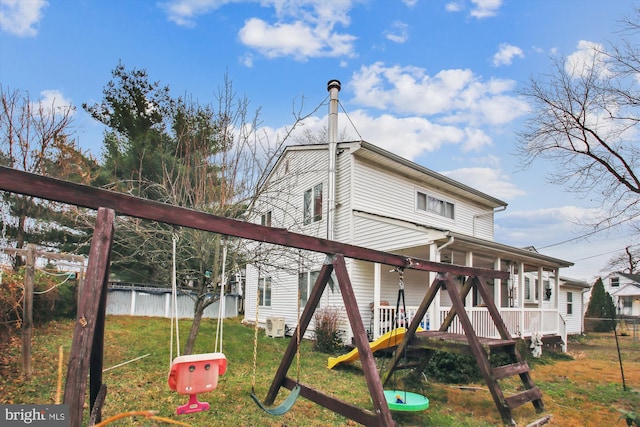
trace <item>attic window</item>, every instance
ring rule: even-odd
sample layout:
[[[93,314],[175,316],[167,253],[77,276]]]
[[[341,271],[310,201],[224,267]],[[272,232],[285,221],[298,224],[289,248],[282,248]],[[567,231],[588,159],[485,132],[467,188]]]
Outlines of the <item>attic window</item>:
[[[433,213],[447,218],[454,219],[454,204],[429,195],[425,193],[418,191],[417,194],[417,211],[423,211]]]
[[[619,287],[619,277],[611,277],[610,280],[610,286],[613,287]]]

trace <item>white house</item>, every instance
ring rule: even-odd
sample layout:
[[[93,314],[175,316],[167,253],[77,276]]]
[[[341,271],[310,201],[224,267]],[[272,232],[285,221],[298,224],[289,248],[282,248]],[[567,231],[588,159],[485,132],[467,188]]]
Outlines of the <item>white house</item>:
[[[602,278],[605,289],[612,297],[617,309],[618,316],[640,316],[640,274],[632,274],[620,272],[614,272]]]
[[[591,285],[584,281],[561,276],[560,279],[559,308],[562,319],[565,322],[567,335],[577,335],[584,333],[584,316],[587,306],[587,301],[585,294],[591,289]]]
[[[309,235],[426,260],[512,272],[509,280],[492,280],[486,281],[507,327],[513,336],[530,336],[533,332],[565,338],[567,330],[561,315],[566,312],[566,302],[560,299],[559,268],[572,266],[570,262],[543,255],[530,248],[518,248],[494,242],[494,215],[508,207],[505,202],[364,141],[352,141],[287,147],[271,171],[254,206],[255,222]],[[299,307],[303,307],[326,255],[256,245],[248,256],[257,261],[247,267],[246,284],[245,319],[265,324],[267,318],[283,318],[288,327],[296,326]],[[400,274],[388,266],[348,259],[347,267],[360,312],[372,338],[376,338],[389,330],[396,311]],[[402,278],[409,319],[418,307],[436,274],[406,269]],[[468,294],[465,304],[477,334],[481,336],[498,336],[480,295]],[[448,293],[440,292],[422,324],[426,328],[437,329],[451,308]],[[337,286],[335,291],[326,290],[320,306],[345,310]],[[346,319],[343,323],[346,341],[350,340],[353,334]],[[543,279],[529,283],[529,294],[525,294],[526,277]],[[462,332],[461,325],[454,321],[449,331]],[[548,298],[530,298],[548,293]],[[465,277],[456,279],[459,287]],[[333,131],[330,118],[330,140]]]

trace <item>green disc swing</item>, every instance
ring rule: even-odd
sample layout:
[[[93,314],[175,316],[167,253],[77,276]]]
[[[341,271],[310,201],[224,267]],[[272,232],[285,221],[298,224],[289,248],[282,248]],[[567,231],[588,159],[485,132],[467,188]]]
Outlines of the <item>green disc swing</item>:
[[[406,391],[406,384],[404,390],[391,389],[383,391],[389,408],[393,411],[416,412],[425,410],[429,408],[429,401],[427,397],[420,394]],[[399,287],[393,329],[399,326],[399,319],[402,315],[402,324],[405,328],[409,327],[405,301],[403,272],[403,268],[397,268],[391,271],[397,271],[399,274]],[[407,345],[404,349],[406,360]],[[400,304],[402,301],[402,311],[400,311]]]
[[[275,407],[266,406],[255,393],[256,373],[258,338],[258,307],[260,303],[260,290],[258,286],[257,291],[255,318],[254,337],[253,360],[253,367],[251,391],[250,396],[259,407],[268,414],[275,416],[281,416],[288,412],[294,405],[300,393],[299,378],[300,380],[300,336],[299,327],[296,328],[296,338],[297,342],[296,357],[296,371],[297,381],[296,385],[291,391],[284,401]],[[298,306],[297,310],[299,319],[300,308],[299,291],[298,293]]]

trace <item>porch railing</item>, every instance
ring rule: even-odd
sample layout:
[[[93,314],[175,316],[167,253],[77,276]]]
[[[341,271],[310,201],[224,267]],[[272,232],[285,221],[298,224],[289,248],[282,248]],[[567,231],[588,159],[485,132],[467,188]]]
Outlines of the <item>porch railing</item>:
[[[500,308],[499,311],[508,331],[512,337],[527,337],[536,332],[543,334],[562,334],[561,319],[557,309],[510,308]],[[478,307],[474,307],[465,309],[478,336],[496,338],[500,337],[498,332],[490,315],[486,308]],[[462,326],[457,316],[450,326],[449,331],[462,334],[464,333]],[[440,324],[445,319],[450,309],[448,308],[440,308]]]
[[[557,309],[515,308],[499,308],[500,314],[509,332],[512,337],[529,337],[534,331],[544,335],[551,334],[559,334],[566,343],[566,327]],[[465,309],[478,336],[498,338],[499,334],[487,309],[483,307],[474,307]],[[373,339],[376,339],[393,328],[396,312],[395,307],[389,306],[379,306],[380,320],[377,331],[373,323],[373,313],[371,313],[370,331]],[[400,326],[406,326],[412,321],[418,306],[408,306],[406,320],[401,312],[396,325]],[[449,329],[450,332],[464,334],[463,327],[456,316]],[[426,330],[438,327],[430,321],[428,312],[419,324]],[[440,308],[438,326],[442,323],[449,312],[450,308]]]
[[[370,331],[373,339],[376,339],[393,329],[394,321],[396,317],[396,311],[395,307],[389,306],[382,306],[379,308],[380,316],[380,321],[376,332],[373,322],[373,313],[371,313]],[[418,308],[417,306],[406,306],[406,317],[404,314],[402,309],[401,309],[397,320],[396,327],[407,327],[412,321]],[[423,318],[420,325],[424,330],[429,330],[430,328],[429,312]]]

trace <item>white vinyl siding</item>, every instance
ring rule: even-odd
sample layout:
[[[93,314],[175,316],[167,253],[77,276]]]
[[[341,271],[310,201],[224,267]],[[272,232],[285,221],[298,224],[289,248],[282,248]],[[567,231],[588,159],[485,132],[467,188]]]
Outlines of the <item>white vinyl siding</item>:
[[[453,231],[486,239],[493,240],[493,213],[492,209],[480,206],[469,201],[456,198],[429,188],[425,185],[417,187],[415,182],[407,178],[397,175],[392,172],[373,167],[367,163],[354,158],[353,205],[353,209],[365,212],[374,212],[381,216]],[[440,215],[429,214],[416,208],[416,191],[423,192],[435,198],[455,205],[455,220]]]
[[[561,285],[559,296],[559,311],[566,324],[566,330],[568,335],[573,335],[582,333],[582,315],[584,308],[582,304],[582,292],[584,289],[575,287],[563,286]],[[568,314],[568,306],[571,305],[572,314]],[[571,303],[569,303],[569,298],[571,298]],[[568,297],[570,293],[572,297]]]

